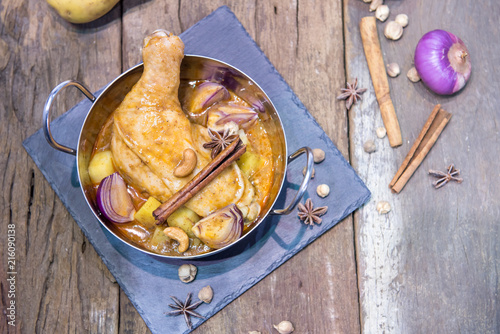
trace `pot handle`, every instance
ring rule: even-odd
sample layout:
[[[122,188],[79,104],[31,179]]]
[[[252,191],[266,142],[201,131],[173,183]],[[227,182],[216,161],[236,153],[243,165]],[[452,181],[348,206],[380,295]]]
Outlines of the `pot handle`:
[[[313,162],[314,164],[313,154],[312,150],[308,147],[302,147],[296,151],[288,157],[288,164],[304,153],[306,153],[307,163],[306,168],[306,172],[303,180],[295,196],[290,204],[286,208],[282,209],[272,210],[269,214],[280,215],[286,215],[293,211],[296,206],[300,201],[304,195],[307,189],[307,187],[311,178],[311,174],[313,169]]]
[[[49,95],[46,101],[43,112],[44,130],[45,137],[48,143],[54,148],[58,150],[69,154],[76,155],[76,149],[70,148],[66,146],[60,144],[56,142],[51,133],[50,128],[50,111],[53,100],[62,89],[70,86],[74,86],[78,88],[91,102],[95,102],[96,98],[84,85],[76,81],[68,80],[61,83],[54,88]]]

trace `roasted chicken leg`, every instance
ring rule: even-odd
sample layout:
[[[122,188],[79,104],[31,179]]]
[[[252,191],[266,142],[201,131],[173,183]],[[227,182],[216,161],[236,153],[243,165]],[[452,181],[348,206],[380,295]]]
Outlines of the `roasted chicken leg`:
[[[111,147],[115,163],[122,174],[134,184],[149,192],[153,196],[163,201],[179,190],[211,161],[209,155],[200,145],[200,138],[206,137],[207,128],[191,124],[181,108],[178,96],[180,80],[180,67],[184,52],[184,45],[180,38],[160,29],[144,39],[143,53],[144,71],[141,78],[134,86],[114,113],[113,139]],[[237,164],[233,163],[185,205],[203,217],[231,203],[236,203],[244,213],[255,212],[255,189],[241,172]],[[174,176],[174,170],[182,159],[184,150],[189,148],[197,152],[197,165],[191,174],[181,178]]]

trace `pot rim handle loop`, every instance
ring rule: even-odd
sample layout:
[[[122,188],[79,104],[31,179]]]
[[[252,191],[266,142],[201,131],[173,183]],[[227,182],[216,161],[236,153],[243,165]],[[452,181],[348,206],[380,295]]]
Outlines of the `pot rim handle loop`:
[[[71,148],[60,144],[54,139],[51,133],[50,126],[50,111],[52,103],[55,98],[62,89],[67,87],[74,86],[80,90],[91,102],[95,102],[96,98],[89,89],[88,89],[82,84],[76,81],[72,80],[68,80],[61,83],[54,88],[49,95],[45,103],[43,112],[44,130],[45,137],[48,143],[54,148],[65,153],[76,155],[76,149]]]
[[[306,153],[307,163],[306,168],[306,172],[304,176],[303,180],[295,196],[291,202],[286,208],[273,210],[270,213],[274,215],[286,215],[292,212],[300,201],[304,195],[306,191],[311,178],[312,171],[314,162],[312,149],[308,147],[302,147],[296,151],[288,157],[288,163],[290,163],[298,157],[304,153]]]

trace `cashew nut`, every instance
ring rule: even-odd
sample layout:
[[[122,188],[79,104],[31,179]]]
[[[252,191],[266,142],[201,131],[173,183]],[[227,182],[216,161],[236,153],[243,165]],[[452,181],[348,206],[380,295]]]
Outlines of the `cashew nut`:
[[[178,165],[176,167],[173,174],[177,177],[184,177],[188,175],[193,171],[196,166],[197,162],[197,156],[195,151],[189,148],[184,150],[182,159]]]
[[[168,227],[163,230],[165,235],[172,239],[176,240],[179,244],[178,249],[179,253],[182,253],[186,251],[189,247],[189,238],[185,231],[178,227]]]

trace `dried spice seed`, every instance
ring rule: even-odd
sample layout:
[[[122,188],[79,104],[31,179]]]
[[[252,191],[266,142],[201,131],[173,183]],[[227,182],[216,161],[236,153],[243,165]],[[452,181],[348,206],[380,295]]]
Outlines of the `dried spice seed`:
[[[170,296],[175,303],[176,304],[169,304],[170,307],[174,309],[174,311],[166,312],[165,314],[173,316],[183,314],[187,325],[189,329],[192,329],[192,324],[190,318],[192,316],[204,319],[206,318],[202,316],[193,310],[203,303],[203,301],[199,301],[191,305],[191,298],[192,294],[188,292],[187,298],[183,304],[179,299],[174,296]]]
[[[376,145],[374,141],[372,140],[368,140],[364,143],[363,147],[365,152],[368,153],[372,153],[376,151]]]
[[[376,204],[376,209],[380,215],[385,214],[386,214],[391,211],[391,205],[386,201],[381,201]]]
[[[209,128],[208,133],[212,141],[202,144],[205,149],[212,149],[211,156],[212,160],[222,151],[232,143],[240,137],[236,134],[230,135],[230,128],[225,128],[223,132],[218,132],[214,130]]]
[[[405,14],[398,14],[395,19],[395,21],[401,25],[404,29],[408,24],[408,20],[409,22],[408,16]]]
[[[420,76],[419,76],[417,71],[415,67],[413,67],[407,72],[407,76],[409,80],[415,83],[419,81],[420,81]]]
[[[298,206],[298,211],[299,209],[298,215],[299,219],[303,221],[307,225],[314,225],[314,223],[319,224],[323,221],[319,217],[323,215],[327,212],[328,207],[327,206],[315,208],[314,209],[312,201],[310,198],[306,200],[305,204],[299,203]]]
[[[403,27],[398,23],[394,21],[389,21],[386,25],[384,29],[384,33],[385,37],[391,40],[396,40],[400,39],[403,33]]]
[[[383,22],[387,19],[390,14],[390,10],[388,6],[386,5],[381,5],[376,9],[375,16],[379,21]]]
[[[433,181],[433,185],[436,189],[440,188],[445,185],[450,181],[452,180],[458,183],[460,183],[464,180],[462,178],[456,177],[460,174],[460,170],[455,169],[454,165],[452,163],[447,169],[446,173],[439,171],[433,170],[429,170],[430,175],[438,178],[439,179],[434,182]]]
[[[371,5],[370,3],[369,11],[371,12],[376,11],[379,6],[383,5],[384,1],[385,0],[372,0]]]
[[[277,325],[273,325],[274,328],[281,334],[289,334],[293,332],[294,330],[293,324],[289,321],[282,321]]]
[[[315,176],[315,171],[314,167],[313,167],[310,178],[313,179]],[[307,167],[304,167],[302,171],[303,176],[305,176],[306,175]]]
[[[198,298],[207,304],[211,302],[213,297],[213,290],[210,285],[207,285],[200,290],[198,294]]]
[[[322,197],[323,198],[329,195],[330,191],[330,187],[326,184],[320,184],[322,185],[318,185],[317,189],[316,189],[318,196]]]
[[[396,63],[391,63],[386,65],[387,73],[390,77],[397,77],[400,73],[400,68],[398,64]]]
[[[325,158],[325,153],[322,149],[316,148],[311,151],[313,151],[313,155],[314,161],[315,163],[319,163],[323,161]]]
[[[342,100],[346,100],[346,109],[349,110],[353,104],[354,104],[359,100],[357,99],[361,100],[361,96],[359,96],[368,90],[365,88],[357,88],[357,82],[358,84],[357,77],[352,85],[348,82],[347,84],[347,88],[342,88],[341,90],[342,94],[337,97],[337,99]]]
[[[191,264],[183,264],[178,268],[178,272],[179,278],[182,282],[187,283],[188,283],[194,280],[196,276],[197,272],[197,267]]]
[[[376,133],[377,137],[381,139],[385,137],[387,133],[386,129],[384,128],[386,127],[379,127],[376,129]]]

